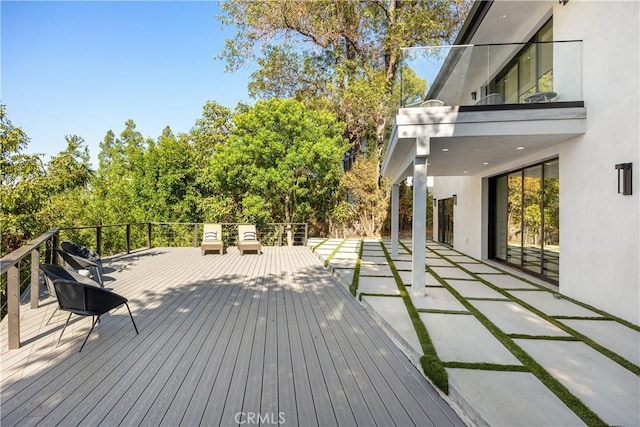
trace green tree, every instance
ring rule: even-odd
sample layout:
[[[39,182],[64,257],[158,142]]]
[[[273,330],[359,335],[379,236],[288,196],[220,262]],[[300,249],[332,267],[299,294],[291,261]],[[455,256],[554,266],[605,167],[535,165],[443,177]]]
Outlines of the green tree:
[[[377,147],[381,149],[396,77],[401,61],[401,47],[440,44],[444,41],[450,41],[456,33],[469,6],[466,0],[415,2],[391,0],[364,1],[360,0],[327,0],[308,2],[293,2],[285,0],[233,0],[222,3],[224,15],[220,17],[223,23],[236,26],[237,32],[234,38],[226,41],[226,46],[221,55],[227,61],[229,69],[234,70],[257,58],[260,69],[254,74],[250,88],[253,95],[265,97],[286,97],[295,96],[306,101],[310,98],[330,99],[339,118],[345,121],[350,142],[357,148],[362,138],[371,133],[376,136]],[[355,108],[363,104],[367,107]]]
[[[90,166],[90,158],[88,149],[81,137],[74,135],[66,135],[67,148],[52,158],[47,165],[47,176],[43,186],[48,196],[48,202],[42,208],[40,218],[47,223],[49,228],[86,225],[88,218],[90,196],[91,188],[90,184],[94,174]]]
[[[239,221],[266,222],[284,222],[325,221],[337,200],[335,191],[342,173],[338,163],[346,147],[346,142],[343,138],[344,127],[330,112],[310,110],[298,101],[272,99],[265,101],[260,101],[253,107],[234,116],[234,127],[227,141],[219,146],[211,158],[209,174],[218,201],[210,206],[222,206],[224,212],[232,213]]]
[[[23,152],[28,146],[29,138],[20,128],[13,125],[6,113],[6,107],[0,103],[0,169],[2,184],[0,191],[0,228],[2,232],[2,254],[10,252],[19,247],[27,240],[40,234],[46,226],[41,223],[38,213],[48,198],[43,188],[46,172],[40,154],[27,154]]]
[[[390,194],[389,189],[389,185],[378,185],[378,181],[376,172],[377,166],[374,160],[370,159],[363,159],[356,163],[352,169],[344,175],[341,184],[343,191],[349,195],[356,213],[357,221],[354,225],[354,230],[362,235],[370,236],[379,234],[384,224],[387,208],[386,200],[388,200]]]
[[[360,153],[362,141],[368,141],[367,154],[377,167],[371,171],[374,175],[372,182],[380,183],[380,163],[385,145],[390,115],[397,108],[400,97],[396,76],[401,66],[401,47],[436,45],[451,41],[459,28],[470,5],[468,0],[403,1],[393,0],[327,0],[294,2],[286,0],[230,0],[222,4],[224,15],[220,17],[223,23],[235,26],[237,32],[234,38],[227,40],[221,56],[227,61],[228,69],[235,70],[249,61],[256,61],[259,66],[249,86],[252,95],[259,98],[278,97],[282,98],[293,97],[317,108],[330,108],[346,126],[346,134],[353,153]],[[411,97],[424,96],[423,82],[416,78],[412,80]],[[376,198],[382,204],[373,211],[385,213],[388,201]],[[382,223],[384,217],[374,219],[376,224]],[[383,194],[389,190],[378,188]]]

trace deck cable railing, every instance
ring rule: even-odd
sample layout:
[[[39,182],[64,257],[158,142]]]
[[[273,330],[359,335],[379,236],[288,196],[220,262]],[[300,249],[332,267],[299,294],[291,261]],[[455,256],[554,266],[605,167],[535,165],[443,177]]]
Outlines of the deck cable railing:
[[[38,308],[40,293],[39,263],[59,263],[54,253],[61,241],[73,241],[88,247],[103,256],[125,253],[144,248],[175,246],[199,247],[203,232],[203,223],[155,222],[146,223],[130,223],[90,226],[65,227],[48,231],[0,259],[0,295],[1,319],[7,316],[8,346],[10,350],[20,348],[20,307],[23,296],[29,294],[31,310]],[[257,225],[258,235],[264,246],[306,245],[308,237],[308,223],[266,223]],[[240,223],[222,223],[224,247],[235,246]]]

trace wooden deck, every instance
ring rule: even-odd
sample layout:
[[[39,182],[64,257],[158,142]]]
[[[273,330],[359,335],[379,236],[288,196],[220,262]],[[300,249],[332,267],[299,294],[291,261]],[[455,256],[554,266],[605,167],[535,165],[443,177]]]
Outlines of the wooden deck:
[[[37,311],[21,306],[22,348],[7,351],[6,325],[2,324],[1,426],[58,425],[169,425],[232,425],[245,424],[401,426],[463,425],[462,421],[397,348],[345,288],[334,281],[307,247],[264,247],[264,255],[241,255],[232,247],[227,254],[201,256],[199,248],[157,248],[110,259],[105,264],[106,286],[127,297],[141,334],[135,333],[125,307],[104,316],[81,353],[77,353],[90,325],[90,319],[77,317],[70,323],[59,346],[55,346],[67,315],[59,311],[53,298],[45,299]]]

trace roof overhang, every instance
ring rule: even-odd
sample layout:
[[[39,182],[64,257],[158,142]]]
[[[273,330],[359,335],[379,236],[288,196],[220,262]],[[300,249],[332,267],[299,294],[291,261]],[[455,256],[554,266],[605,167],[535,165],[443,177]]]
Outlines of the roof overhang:
[[[401,109],[395,119],[381,173],[396,183],[412,175],[414,159],[419,156],[428,157],[428,175],[433,176],[459,176],[480,174],[485,170],[561,143],[586,132],[586,111],[582,102],[567,103],[552,103],[541,105],[515,105],[484,106],[480,108],[469,106],[414,108]]]

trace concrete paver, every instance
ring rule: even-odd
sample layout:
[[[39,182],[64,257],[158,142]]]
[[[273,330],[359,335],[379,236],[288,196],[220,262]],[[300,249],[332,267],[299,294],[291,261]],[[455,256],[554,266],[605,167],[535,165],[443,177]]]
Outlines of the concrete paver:
[[[462,267],[469,271],[473,272],[474,273],[499,273],[499,270],[496,269],[489,266],[485,264],[479,263],[474,263],[470,264],[463,264]]]
[[[539,381],[533,374],[522,372],[513,372],[491,371],[460,369],[447,369],[449,375],[450,393],[455,400],[463,405],[463,410],[477,425],[506,426],[578,426],[584,424],[565,404]]]
[[[397,270],[411,271],[412,269],[412,262],[409,260],[406,261],[402,260],[394,260],[394,264]]]
[[[517,358],[507,349],[472,315],[431,313],[419,313],[426,326],[437,353],[441,360],[448,362],[489,363],[507,365],[521,365]]]
[[[477,261],[472,258],[462,255],[455,255],[451,256],[446,257],[452,261],[458,263],[478,263],[478,261]]]
[[[533,336],[569,336],[566,332],[518,304],[514,302],[487,301],[474,300],[470,302],[492,322],[504,332],[508,334],[521,334]]]
[[[495,299],[498,298],[508,300],[505,296],[487,286],[483,283],[478,281],[448,279],[445,281],[465,298],[491,298]]]
[[[466,279],[473,280],[473,277],[456,267],[432,267],[433,271],[442,278],[459,279]]]
[[[363,296],[362,301],[371,306],[377,315],[384,324],[397,332],[393,337],[396,340],[400,338],[399,345],[411,354],[418,355],[422,354],[421,346],[414,328],[403,301],[400,297]]]
[[[337,259],[333,258],[329,263],[330,266],[334,268],[355,268],[357,260],[355,259]]]
[[[333,256],[333,259],[358,259],[359,256],[358,251],[350,252],[343,251],[342,248]]]
[[[538,288],[523,281],[506,274],[479,274],[478,276],[487,281],[498,287],[505,289],[536,289]]]
[[[399,295],[399,291],[396,284],[394,277],[380,277],[364,276],[360,276],[358,287],[358,292],[363,293],[386,294],[395,295]]]
[[[426,265],[430,267],[449,267],[454,268],[453,264],[446,260],[442,258],[431,258],[427,257],[425,261]]]
[[[391,270],[388,265],[368,264],[361,264],[360,269],[360,276],[383,276],[392,277],[393,275]]]
[[[515,340],[518,344],[550,373],[605,421],[608,425],[627,426],[632,426],[640,424],[640,378],[634,374],[585,344],[581,342],[553,341],[539,340]]]
[[[387,260],[385,256],[383,255],[378,255],[374,256],[370,255],[364,255],[360,258],[362,262],[380,264],[386,264]]]
[[[445,310],[450,311],[467,311],[465,307],[445,288],[426,288],[426,296],[414,296],[410,290],[409,291],[414,306],[418,309]]]
[[[575,330],[623,357],[638,366],[640,366],[640,333],[614,321],[596,320],[574,320],[564,319],[559,321],[565,324]]]
[[[520,299],[546,314],[550,316],[596,317],[601,317],[600,315],[592,311],[582,307],[568,300],[555,298],[551,292],[542,291],[530,291],[525,290],[521,291],[509,291],[513,296]]]
[[[412,281],[412,271],[397,271],[402,281],[406,285],[411,285]],[[437,281],[434,276],[429,273],[425,272],[425,286],[442,286],[440,282]]]
[[[505,267],[476,261],[435,242],[428,242],[427,247],[438,252],[427,251],[425,262],[454,289],[504,333],[528,336],[570,338],[569,334],[509,298],[517,298],[549,316],[567,316],[593,319],[557,319],[562,323],[611,350],[633,363],[640,366],[640,332],[612,320],[603,320],[601,315],[568,300],[554,298],[553,293],[546,290],[547,284],[528,277],[536,286],[514,277],[520,274]],[[608,424],[640,426],[640,377],[582,342],[569,340],[517,338],[515,342]],[[580,425],[584,424],[558,397],[530,372],[454,368],[448,368],[450,396],[476,425]],[[445,362],[484,363],[495,365],[520,365],[519,361],[431,274],[425,273],[427,287],[423,296],[413,296],[411,288],[411,256],[401,247],[394,263],[425,326],[440,358]],[[400,297],[363,296],[362,302],[388,330],[394,340],[414,363],[418,365],[422,349],[403,301]],[[365,241],[363,250],[358,291],[366,293],[399,293],[378,241]],[[356,259],[333,258],[329,267],[349,267],[335,270],[334,275],[349,286],[353,278]],[[460,266],[497,287],[509,290],[504,295],[450,263],[449,259],[458,262]],[[359,240],[349,241],[349,253],[358,248]],[[321,257],[330,255],[333,248],[315,252]],[[384,243],[390,254],[391,244],[387,239]],[[405,241],[408,248],[412,241]],[[445,313],[441,311],[466,313]]]

